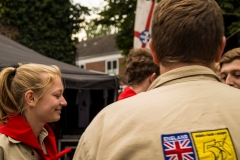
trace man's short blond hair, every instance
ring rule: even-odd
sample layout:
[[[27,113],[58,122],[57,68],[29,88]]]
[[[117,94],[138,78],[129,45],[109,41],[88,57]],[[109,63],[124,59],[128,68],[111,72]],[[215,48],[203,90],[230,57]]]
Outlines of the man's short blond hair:
[[[219,63],[219,66],[221,70],[223,64],[228,63],[230,63],[235,60],[238,59],[240,60],[240,48],[235,48],[231,50],[230,50],[223,55]]]

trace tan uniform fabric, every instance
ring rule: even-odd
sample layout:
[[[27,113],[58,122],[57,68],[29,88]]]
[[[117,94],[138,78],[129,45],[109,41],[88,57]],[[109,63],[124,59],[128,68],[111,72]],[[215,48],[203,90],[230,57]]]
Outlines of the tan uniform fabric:
[[[217,130],[227,128],[231,135],[232,141],[235,148],[228,148],[224,150],[225,146],[221,146],[223,149],[221,153],[227,154],[228,158],[233,159],[233,155],[240,157],[240,90],[234,88],[221,83],[212,70],[208,68],[200,66],[186,66],[168,72],[161,75],[150,87],[151,90],[112,104],[101,111],[95,118],[82,136],[79,143],[74,156],[74,160],[164,160],[163,142],[160,137],[164,134],[168,135],[176,133]],[[195,159],[203,154],[208,155],[204,158],[198,158],[207,160],[214,159],[211,151],[197,154],[196,145],[202,149],[201,139],[192,142],[194,146]],[[218,139],[215,135],[206,133],[206,135],[212,135]],[[209,144],[208,149],[214,149]],[[215,132],[220,134],[224,132]],[[217,148],[221,151],[221,147]]]
[[[32,148],[27,145],[22,143],[19,141],[15,140],[10,137],[3,135],[5,134],[0,134],[0,160],[42,160],[42,159]],[[43,128],[39,135],[39,141],[42,147],[44,152],[46,153],[46,151],[45,146],[43,142],[45,137],[47,137],[48,133],[46,129],[44,128]]]

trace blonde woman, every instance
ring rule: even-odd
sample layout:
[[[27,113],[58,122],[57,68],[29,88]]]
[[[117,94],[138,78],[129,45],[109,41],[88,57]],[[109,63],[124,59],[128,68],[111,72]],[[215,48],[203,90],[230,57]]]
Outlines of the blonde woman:
[[[26,160],[37,160],[41,159],[46,160],[56,160],[68,152],[70,152],[70,149],[65,150],[60,153],[57,152],[56,142],[53,132],[47,123],[54,122],[59,120],[62,107],[68,105],[63,95],[64,88],[61,79],[61,73],[58,67],[39,64],[24,64],[17,68],[7,67],[0,72],[0,150],[0,160],[13,160],[17,159]]]

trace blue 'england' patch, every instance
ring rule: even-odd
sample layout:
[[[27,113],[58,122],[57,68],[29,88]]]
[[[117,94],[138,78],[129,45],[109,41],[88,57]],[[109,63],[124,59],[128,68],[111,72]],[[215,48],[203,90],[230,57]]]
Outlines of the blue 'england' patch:
[[[189,133],[185,132],[184,133],[168,134],[163,135],[161,136],[162,144],[165,160],[195,160],[195,154],[193,146]]]

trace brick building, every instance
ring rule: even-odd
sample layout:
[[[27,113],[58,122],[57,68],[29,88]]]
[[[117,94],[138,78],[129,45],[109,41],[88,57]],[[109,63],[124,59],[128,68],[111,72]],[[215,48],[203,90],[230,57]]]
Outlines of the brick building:
[[[112,34],[114,35],[110,35],[93,38],[88,39],[77,44],[76,61],[76,65],[82,68],[89,70],[96,71],[112,75],[116,75],[120,78],[120,82],[121,86],[126,84],[125,72],[126,68],[124,64],[125,60],[125,58],[121,53],[121,52],[117,47],[116,49],[115,40],[116,34]]]

